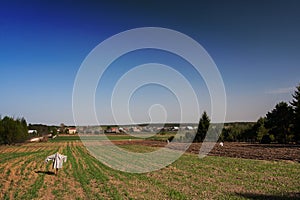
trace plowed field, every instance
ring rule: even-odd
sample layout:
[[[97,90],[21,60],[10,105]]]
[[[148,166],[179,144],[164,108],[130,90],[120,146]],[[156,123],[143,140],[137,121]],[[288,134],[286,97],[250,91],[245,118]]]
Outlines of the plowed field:
[[[209,156],[200,160],[196,154],[200,144],[193,144],[187,153],[171,165],[157,171],[140,174],[134,174],[117,171],[108,167],[90,155],[80,141],[63,141],[54,143],[50,142],[24,144],[17,146],[0,146],[0,199],[283,199],[300,199],[300,178],[299,147],[271,146],[260,146],[241,144],[225,144],[224,148],[216,147],[211,154],[216,156]],[[56,177],[53,173],[51,163],[45,164],[43,159],[57,151],[68,156],[67,161]],[[115,143],[128,149],[144,151],[146,149],[152,150],[165,144],[161,142],[134,142],[128,141]],[[245,157],[250,158],[266,159],[267,160],[241,159]],[[268,156],[263,157],[266,152],[271,152]],[[288,162],[281,160],[290,160]]]
[[[300,145],[282,144],[261,144],[239,143],[225,143],[223,147],[218,144],[216,144],[212,150],[208,155],[215,156],[220,156],[229,157],[250,159],[267,160],[284,160],[291,161],[300,162]],[[167,142],[157,141],[148,141],[143,140],[139,141],[114,141],[115,144],[124,144],[128,145],[133,144],[156,147],[163,147],[167,145]],[[201,143],[193,143],[187,150],[188,153],[198,154],[201,147]],[[180,144],[172,145],[176,148],[180,148],[181,145],[183,149],[184,144]]]

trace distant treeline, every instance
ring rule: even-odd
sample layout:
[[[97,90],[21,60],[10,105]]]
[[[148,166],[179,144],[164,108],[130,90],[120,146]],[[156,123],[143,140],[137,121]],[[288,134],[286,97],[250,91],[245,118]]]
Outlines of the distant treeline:
[[[54,135],[57,134],[57,129],[62,127],[56,126],[50,126],[42,124],[31,124],[27,125],[27,121],[23,118],[19,118],[15,119],[13,117],[5,116],[3,119],[0,115],[0,144],[12,144],[25,142],[27,140],[34,137],[38,137],[46,135],[50,133]],[[29,133],[28,130],[33,130],[34,132]]]
[[[28,130],[35,130],[38,136],[42,136],[50,133],[55,134],[57,133],[57,129],[60,127],[56,126],[50,126],[42,124],[29,124],[28,126]]]
[[[272,142],[277,143],[289,143],[293,142],[300,143],[300,83],[294,92],[292,101],[288,103],[284,102],[279,102],[274,109],[267,113],[265,117],[261,117],[255,122],[245,122],[225,123],[221,131],[221,124],[210,124],[210,119],[206,112],[204,111],[199,121],[198,127],[196,132],[187,132],[183,135],[175,137],[173,136],[168,139],[183,142],[187,141],[202,142],[205,140],[212,141],[220,140],[218,141],[241,142],[247,142],[270,143]],[[207,136],[207,134],[210,126],[212,128]],[[220,130],[221,132],[220,136],[218,137]]]
[[[16,143],[23,142],[29,138],[28,130],[26,120],[23,118],[21,118],[15,119],[11,117],[6,116],[2,119],[0,116],[0,144],[11,144]]]
[[[280,102],[276,105],[274,109],[267,113],[265,117],[259,118],[257,122],[253,123],[248,122],[242,123],[229,123],[225,124],[221,134],[219,138],[220,141],[227,141],[234,142],[239,141],[248,142],[271,143],[271,142],[282,143],[286,143],[295,142],[300,143],[300,83],[294,92],[292,101],[288,103],[284,102]],[[196,142],[203,141],[205,135],[207,131],[209,124],[209,119],[205,112],[201,118],[199,124],[197,133],[195,138]]]

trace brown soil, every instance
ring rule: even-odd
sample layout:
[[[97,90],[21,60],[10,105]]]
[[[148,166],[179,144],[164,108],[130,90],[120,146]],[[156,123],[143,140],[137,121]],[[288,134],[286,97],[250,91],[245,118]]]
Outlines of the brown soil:
[[[216,156],[220,156],[251,159],[268,160],[284,160],[291,161],[300,162],[300,145],[284,144],[262,144],[240,143],[224,143],[224,146],[222,147],[217,143],[212,150],[208,155]],[[117,145],[135,144],[156,147],[163,147],[167,145],[167,142],[157,141],[153,141],[147,140],[145,141],[114,141],[113,143]],[[202,143],[193,143],[186,151],[190,153],[198,154]],[[184,143],[174,143],[174,145],[170,144],[170,148],[176,148],[183,149],[185,145]]]

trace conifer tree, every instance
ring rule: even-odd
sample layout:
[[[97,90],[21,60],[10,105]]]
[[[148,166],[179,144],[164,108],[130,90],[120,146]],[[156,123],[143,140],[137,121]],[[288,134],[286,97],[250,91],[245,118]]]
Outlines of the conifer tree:
[[[293,95],[293,99],[292,102],[290,102],[293,108],[294,113],[293,124],[293,130],[295,141],[300,142],[300,82],[299,84],[296,88],[296,90]]]
[[[204,111],[200,119],[197,132],[195,137],[194,142],[203,142],[204,139],[208,130],[210,124],[210,120],[206,112]]]

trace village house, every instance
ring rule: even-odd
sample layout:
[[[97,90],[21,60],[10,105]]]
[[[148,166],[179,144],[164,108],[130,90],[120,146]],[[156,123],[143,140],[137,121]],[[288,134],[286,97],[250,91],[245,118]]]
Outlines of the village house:
[[[77,132],[76,128],[68,128],[68,133],[71,134],[76,134]]]

